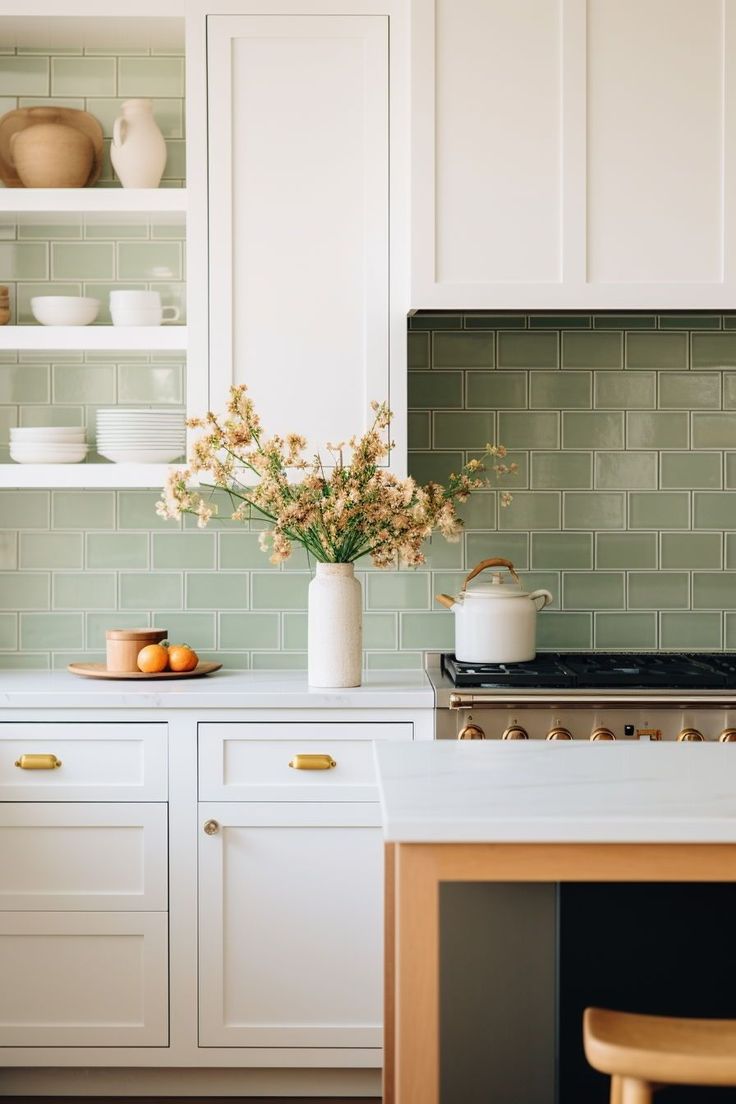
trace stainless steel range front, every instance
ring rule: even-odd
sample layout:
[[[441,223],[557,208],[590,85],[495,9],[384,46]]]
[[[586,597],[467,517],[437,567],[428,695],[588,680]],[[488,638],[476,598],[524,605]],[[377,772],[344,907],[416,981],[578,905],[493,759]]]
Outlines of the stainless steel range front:
[[[736,741],[736,653],[700,653],[678,654],[656,653],[542,653],[533,662],[507,665],[475,665],[458,662],[452,655],[431,654],[428,660],[428,673],[436,692],[436,738],[485,739]]]

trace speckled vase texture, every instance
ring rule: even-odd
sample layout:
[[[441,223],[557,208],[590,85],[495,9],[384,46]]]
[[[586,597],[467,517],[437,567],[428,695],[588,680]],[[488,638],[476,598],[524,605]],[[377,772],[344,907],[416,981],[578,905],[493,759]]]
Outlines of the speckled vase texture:
[[[311,686],[326,688],[354,687],[361,685],[362,649],[362,586],[355,577],[353,564],[317,563],[315,577],[310,581],[308,599],[308,681]]]

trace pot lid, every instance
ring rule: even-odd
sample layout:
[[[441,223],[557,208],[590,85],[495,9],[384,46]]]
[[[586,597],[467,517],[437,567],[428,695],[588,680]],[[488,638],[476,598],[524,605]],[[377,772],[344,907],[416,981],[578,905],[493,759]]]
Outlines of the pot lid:
[[[521,597],[528,597],[529,593],[522,584],[509,577],[504,577],[498,572],[494,572],[489,576],[485,576],[485,581],[481,584],[469,586],[464,593],[465,600],[474,599],[487,599]]]

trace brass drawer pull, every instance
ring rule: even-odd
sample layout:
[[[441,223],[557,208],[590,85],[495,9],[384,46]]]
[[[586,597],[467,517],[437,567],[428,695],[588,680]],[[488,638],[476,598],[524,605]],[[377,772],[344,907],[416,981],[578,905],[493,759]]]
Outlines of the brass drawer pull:
[[[50,770],[62,767],[62,762],[53,754],[22,754],[19,759],[15,761],[15,766],[21,769],[28,770]]]
[[[299,770],[328,770],[337,766],[336,761],[328,754],[296,754],[289,762],[289,767]]]

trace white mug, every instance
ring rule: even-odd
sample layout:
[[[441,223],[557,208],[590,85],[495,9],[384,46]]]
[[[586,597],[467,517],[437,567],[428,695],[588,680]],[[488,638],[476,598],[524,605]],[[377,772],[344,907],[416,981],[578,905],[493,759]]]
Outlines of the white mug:
[[[113,324],[119,326],[157,326],[165,322],[177,322],[180,316],[179,310],[175,305],[162,307],[160,293],[156,291],[134,290],[115,290],[110,292],[110,308]]]

